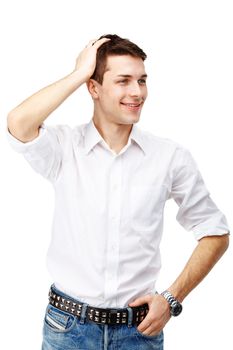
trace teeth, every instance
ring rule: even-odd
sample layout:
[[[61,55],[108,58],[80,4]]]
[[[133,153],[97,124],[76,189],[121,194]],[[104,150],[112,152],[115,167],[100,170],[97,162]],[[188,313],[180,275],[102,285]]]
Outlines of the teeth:
[[[140,105],[138,104],[126,104],[126,105],[132,107],[136,107]]]

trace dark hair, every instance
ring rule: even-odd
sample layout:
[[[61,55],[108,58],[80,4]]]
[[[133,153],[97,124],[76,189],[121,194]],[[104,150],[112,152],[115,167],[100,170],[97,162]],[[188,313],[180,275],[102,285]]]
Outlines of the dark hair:
[[[123,39],[115,34],[108,34],[100,37],[98,40],[104,38],[110,38],[111,40],[105,43],[100,46],[97,52],[96,63],[96,67],[94,72],[90,79],[95,79],[98,83],[102,84],[103,80],[103,76],[106,70],[107,60],[107,56],[120,55],[128,55],[141,58],[144,61],[147,57],[143,50],[135,44],[127,39]]]

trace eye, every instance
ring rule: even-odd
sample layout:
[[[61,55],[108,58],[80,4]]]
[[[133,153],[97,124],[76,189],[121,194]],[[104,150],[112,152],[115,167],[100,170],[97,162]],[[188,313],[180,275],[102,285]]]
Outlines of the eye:
[[[146,80],[144,79],[139,79],[138,82],[140,85],[145,85],[146,84]]]
[[[128,81],[128,79],[123,79],[117,82],[121,84],[122,84],[122,85],[127,83]]]

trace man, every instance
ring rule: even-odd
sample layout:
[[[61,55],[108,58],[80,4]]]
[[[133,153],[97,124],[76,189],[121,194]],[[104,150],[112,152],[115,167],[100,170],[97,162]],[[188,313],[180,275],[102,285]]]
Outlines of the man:
[[[172,316],[178,316],[182,310],[182,301],[208,273],[228,247],[229,233],[226,220],[210,197],[196,164],[188,150],[173,141],[160,138],[140,129],[135,125],[139,120],[142,108],[147,97],[146,74],[144,63],[146,55],[136,44],[115,35],[105,35],[99,39],[90,41],[77,58],[75,69],[71,74],[34,94],[8,114],[8,133],[9,141],[16,151],[21,152],[33,168],[52,183],[56,197],[52,239],[48,254],[48,267],[54,282],[49,294],[49,304],[46,311],[43,334],[43,349],[123,349],[163,349],[163,328]],[[159,246],[162,233],[164,204],[168,198],[174,198],[179,207],[177,219],[184,228],[193,231],[198,243],[185,268],[170,287],[160,295],[156,290],[155,285],[160,267]],[[86,124],[80,125],[72,129],[67,125],[47,126],[43,122],[67,97],[80,87],[85,82],[94,104],[93,118]]]

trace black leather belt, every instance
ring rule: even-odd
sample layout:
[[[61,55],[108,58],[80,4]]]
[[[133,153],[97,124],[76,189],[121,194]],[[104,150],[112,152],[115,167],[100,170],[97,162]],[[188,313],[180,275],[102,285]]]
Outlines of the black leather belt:
[[[127,308],[116,309],[112,308],[105,308],[107,309],[98,308],[87,305],[86,316],[86,320],[88,320],[100,324],[117,325],[128,324],[129,316],[129,312]],[[82,310],[84,303],[71,298],[64,297],[63,295],[59,295],[59,293],[51,288],[49,292],[49,303],[53,306],[61,310],[71,314],[80,318],[81,316]],[[132,324],[137,325],[145,318],[149,310],[148,304],[144,304],[137,307],[132,307]]]

